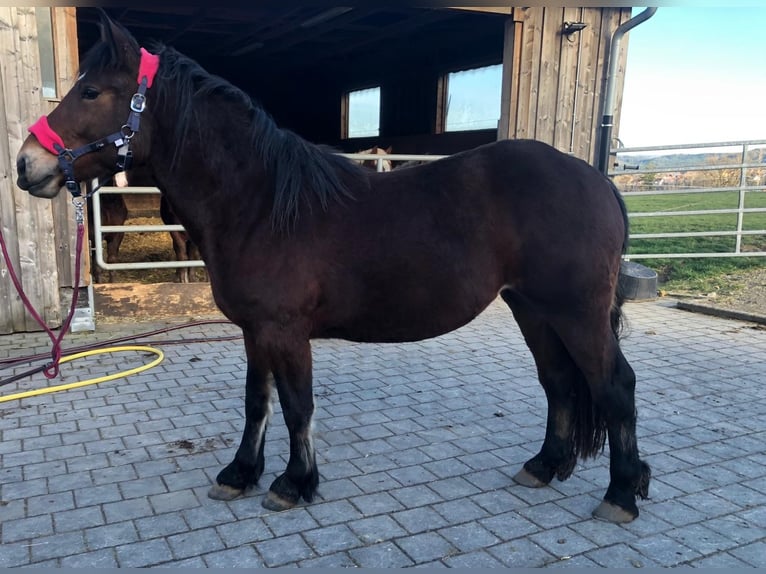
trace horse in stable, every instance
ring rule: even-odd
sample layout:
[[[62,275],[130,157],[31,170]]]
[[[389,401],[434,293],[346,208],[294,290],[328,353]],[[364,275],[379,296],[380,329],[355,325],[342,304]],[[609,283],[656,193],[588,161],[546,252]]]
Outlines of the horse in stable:
[[[109,193],[100,195],[100,215],[102,225],[113,226],[124,225],[129,216],[128,204],[122,194]],[[180,262],[201,259],[199,250],[185,231],[168,231],[171,238],[175,260]],[[155,187],[156,185],[150,174],[144,169],[139,168],[116,173],[113,178],[113,182],[116,187]],[[103,237],[106,244],[106,263],[116,263],[119,259],[119,250],[124,238],[125,232],[104,232]],[[159,215],[164,225],[181,225],[165,197],[161,196],[159,203]],[[176,282],[187,283],[195,279],[195,273],[188,267],[179,267],[176,271]],[[92,200],[88,199],[88,216],[89,237],[94,238],[93,209]],[[94,281],[98,283],[102,281],[102,271],[98,265],[94,263],[92,270]],[[114,282],[114,271],[108,270],[108,282]],[[203,281],[207,281],[207,272],[202,270]]]

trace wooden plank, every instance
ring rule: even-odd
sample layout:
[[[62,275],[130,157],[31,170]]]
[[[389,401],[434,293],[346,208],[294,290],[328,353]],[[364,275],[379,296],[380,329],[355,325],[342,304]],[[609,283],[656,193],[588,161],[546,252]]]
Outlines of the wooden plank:
[[[74,84],[78,66],[78,53],[76,8],[52,8],[52,24],[56,77],[57,99],[45,101],[46,112],[49,113]],[[52,208],[57,249],[57,270],[61,287],[72,287],[74,283],[74,274],[76,235],[77,228],[70,194],[62,192],[53,201]],[[90,281],[90,263],[87,234],[83,242],[81,274],[81,285],[87,285]]]
[[[563,9],[555,7],[545,7],[543,13],[542,32],[539,71],[537,112],[535,119],[535,139],[553,145],[559,85],[561,38],[560,32],[563,21]]]
[[[2,8],[4,26],[0,32],[0,53],[4,55],[4,89],[8,142],[14,166],[16,154],[26,136],[26,127],[42,113],[42,99],[40,93],[39,53],[38,49],[34,8],[28,7]],[[11,192],[17,219],[16,234],[18,249],[17,272],[27,295],[49,327],[60,326],[61,318],[55,243],[50,202],[34,198],[14,187]],[[24,314],[23,328],[14,325],[14,330],[38,330],[36,323],[29,315]]]
[[[519,82],[519,96],[516,138],[534,138],[536,121],[540,66],[540,59],[542,47],[542,28],[543,8],[539,7],[524,8],[523,31],[523,41],[521,55],[521,68]]]
[[[522,48],[523,44],[523,25],[519,14],[522,10],[516,9],[512,18],[508,19],[505,24],[504,37],[502,82],[501,97],[501,116],[499,121],[497,139],[515,138],[517,134],[517,125],[519,98]]]
[[[572,152],[572,133],[577,120],[573,115],[579,111],[577,105],[580,96],[578,70],[578,53],[581,47],[582,30],[568,36],[559,32],[561,40],[558,91],[555,103],[556,107],[553,140],[553,146],[562,151]],[[564,8],[563,13],[562,27],[564,22],[576,22],[580,21],[582,9],[574,8]]]
[[[603,76],[603,61],[599,60],[602,38],[602,9],[592,8],[583,8],[582,21],[588,25],[580,34],[582,43],[580,73],[580,103],[577,122],[574,128],[573,149],[575,155],[593,164],[597,148],[593,138],[594,122],[599,123],[597,95],[600,91],[600,81]]]
[[[0,180],[0,225],[13,268],[17,270],[19,262],[16,218],[14,202],[14,179],[15,175],[8,138],[0,137],[0,169],[2,173]],[[18,301],[16,291],[9,277],[5,258],[0,258],[0,305],[0,333],[5,334],[14,332],[23,328],[24,324],[24,312]],[[7,118],[5,86],[8,75],[4,73],[0,79],[0,133],[9,133]],[[0,7],[0,47],[5,44],[4,31],[10,30],[10,8]],[[0,68],[5,72],[5,66]]]

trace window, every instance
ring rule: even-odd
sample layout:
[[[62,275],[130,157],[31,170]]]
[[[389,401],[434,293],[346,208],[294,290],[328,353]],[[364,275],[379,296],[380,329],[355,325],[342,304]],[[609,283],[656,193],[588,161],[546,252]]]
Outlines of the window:
[[[40,55],[40,63],[42,86],[42,96],[45,98],[54,99],[57,97],[54,52],[51,12],[50,8],[37,7],[35,10],[35,16],[37,24],[38,36],[38,43]]]
[[[447,81],[445,131],[459,131],[489,129],[497,128],[500,116],[501,98],[502,64],[451,73],[447,75]]]
[[[378,136],[380,124],[380,87],[366,89],[349,92],[345,98],[344,123],[344,137],[349,138]]]

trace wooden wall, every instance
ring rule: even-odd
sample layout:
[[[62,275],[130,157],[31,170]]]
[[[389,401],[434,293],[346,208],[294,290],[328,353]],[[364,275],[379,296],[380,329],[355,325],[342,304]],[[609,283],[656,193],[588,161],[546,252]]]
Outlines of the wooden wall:
[[[619,25],[630,18],[630,8],[603,8],[534,7],[530,8],[514,8],[513,17],[506,23],[503,104],[498,137],[529,138],[543,141],[594,164],[597,156],[602,109],[611,36]],[[627,51],[627,40],[621,46],[616,88],[618,113],[614,117],[618,126]],[[586,23],[586,28],[568,37],[561,33],[564,21]]]
[[[37,27],[34,7],[0,7],[0,131],[7,137],[0,137],[0,223],[12,263],[28,297],[50,328],[60,326],[62,319],[61,287],[71,287],[73,235],[68,198],[62,196],[53,202],[34,198],[16,187],[15,158],[27,134],[27,127],[41,115],[48,112],[54,104],[44,100],[41,94],[40,61],[37,39]],[[75,15],[75,8],[55,8],[53,18],[54,34],[60,89],[65,90],[71,85],[76,65],[76,34],[72,33]],[[8,275],[6,264],[3,259],[0,263],[0,333],[40,330],[25,310]]]

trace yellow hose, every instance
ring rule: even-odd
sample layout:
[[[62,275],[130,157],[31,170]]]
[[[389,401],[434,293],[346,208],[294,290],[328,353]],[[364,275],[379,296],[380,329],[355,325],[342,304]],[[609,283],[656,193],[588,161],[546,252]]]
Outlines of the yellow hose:
[[[86,351],[66,356],[61,358],[60,363],[64,363],[84,357],[108,353],[123,352],[130,351],[149,352],[158,356],[149,363],[135,368],[113,374],[78,382],[18,393],[6,396],[0,396],[0,403],[12,400],[25,398],[60,391],[72,389],[95,384],[129,376],[149,369],[157,365],[164,360],[164,353],[157,349],[146,346],[118,346]]]

